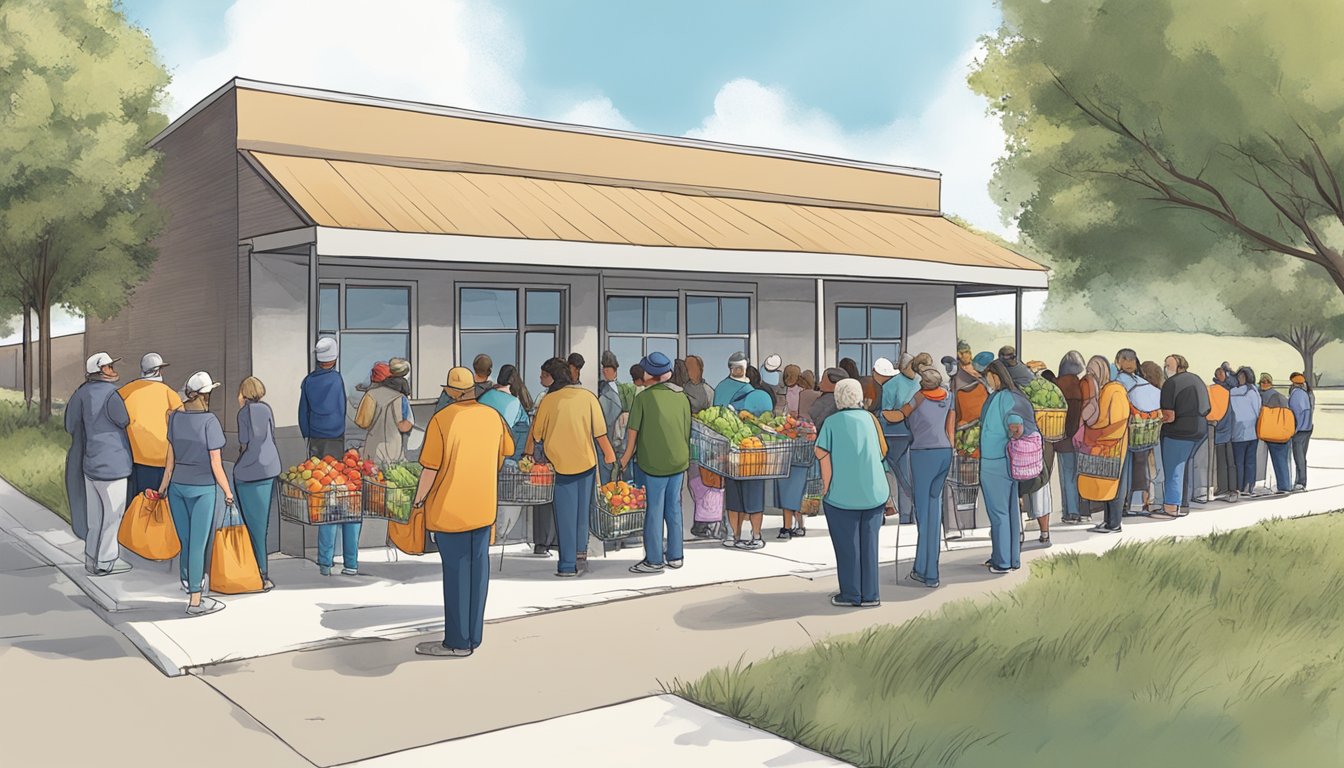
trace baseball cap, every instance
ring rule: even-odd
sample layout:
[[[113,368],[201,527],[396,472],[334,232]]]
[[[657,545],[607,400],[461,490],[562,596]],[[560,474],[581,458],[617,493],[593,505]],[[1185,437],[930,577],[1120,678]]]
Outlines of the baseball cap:
[[[873,364],[872,370],[875,374],[886,377],[893,377],[897,375],[897,371],[891,361],[884,357],[880,357]]]
[[[671,371],[673,366],[672,361],[667,356],[660,352],[654,351],[649,354],[642,359],[639,364],[644,370],[647,375],[655,377],[661,376]]]
[[[458,366],[450,369],[444,388],[465,391],[474,389],[475,384],[475,380],[470,370],[466,368]]]
[[[86,362],[86,374],[93,374],[99,373],[102,367],[114,365],[121,358],[113,358],[105,352],[99,352],[88,358]]]
[[[191,393],[208,393],[222,385],[218,382],[214,381],[208,372],[203,371],[199,371],[192,374],[188,379],[183,389],[184,395]]]
[[[140,362],[140,370],[144,373],[149,373],[158,369],[169,366],[158,353],[150,352],[143,356]]]
[[[734,353],[729,357],[728,362],[731,367],[747,367],[748,363],[748,359],[745,353],[739,351]]]
[[[771,354],[764,359],[763,366],[764,371],[775,372],[780,370],[782,364],[782,360],[780,356],[776,354]]]
[[[843,369],[836,367],[825,369],[823,376],[832,383],[837,383],[847,378],[848,378],[848,373]]]
[[[974,356],[972,363],[974,369],[978,372],[983,372],[990,363],[996,359],[994,354],[987,351],[983,351]]]
[[[338,357],[338,345],[336,339],[329,337],[325,337],[318,340],[314,348],[315,357],[318,362],[334,362]]]

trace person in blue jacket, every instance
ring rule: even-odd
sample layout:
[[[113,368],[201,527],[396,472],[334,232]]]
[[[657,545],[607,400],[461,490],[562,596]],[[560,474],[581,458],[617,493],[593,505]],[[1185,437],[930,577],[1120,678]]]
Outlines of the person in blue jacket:
[[[1243,366],[1236,372],[1236,384],[1230,392],[1231,437],[1233,448],[1236,486],[1229,498],[1234,502],[1242,496],[1253,496],[1257,472],[1256,466],[1258,445],[1257,426],[1262,403],[1262,399],[1257,387],[1256,373],[1249,366]]]
[[[298,418],[301,435],[307,440],[310,456],[320,458],[330,456],[339,460],[345,452],[346,391],[341,375],[336,369],[339,350],[335,339],[327,337],[319,340],[313,349],[317,366],[302,382]],[[343,575],[356,575],[358,567],[358,544],[362,526],[360,522],[335,523],[318,526],[318,565],[322,575],[330,575],[334,566],[334,555],[337,533],[341,534],[343,554]]]
[[[1009,467],[1008,442],[1036,429],[1030,404],[1016,387],[1008,370],[1000,360],[994,360],[984,370],[985,383],[992,393],[982,412],[980,440],[981,465],[980,472],[981,488],[991,526],[992,557],[985,563],[992,573],[1001,574],[1020,568],[1022,518],[1018,508],[1018,481],[1012,478]]]
[[[723,542],[724,547],[752,550],[758,550],[766,546],[762,534],[766,482],[762,479],[738,480],[725,477],[725,510],[729,516],[730,534]],[[773,411],[773,401],[769,393],[753,384],[749,375],[750,367],[745,353],[736,352],[728,360],[729,375],[715,387],[715,406],[729,407],[738,412],[747,411],[757,415]],[[742,539],[743,522],[748,519],[751,523],[752,535],[750,539]],[[755,380],[760,381],[758,373]]]
[[[1304,375],[1299,372],[1295,372],[1290,376],[1291,386],[1288,402],[1296,421],[1296,431],[1292,440],[1292,455],[1295,472],[1294,492],[1306,490],[1307,478],[1307,450],[1313,429],[1313,417],[1315,401],[1311,386]]]

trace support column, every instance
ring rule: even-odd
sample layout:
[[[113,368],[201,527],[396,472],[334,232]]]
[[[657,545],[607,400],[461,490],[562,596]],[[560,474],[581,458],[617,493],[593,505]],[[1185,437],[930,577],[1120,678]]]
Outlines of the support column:
[[[1019,361],[1025,361],[1024,353],[1022,349],[1023,319],[1023,291],[1020,287],[1015,290],[1015,344]]]
[[[309,245],[308,274],[308,327],[307,354],[309,358],[307,369],[311,369],[315,364],[313,349],[317,341],[319,317],[318,312],[319,297],[318,254],[315,242]]]
[[[815,370],[818,382],[827,366],[825,357],[826,349],[825,300],[824,282],[823,278],[817,278],[815,289],[816,333],[816,366]]]

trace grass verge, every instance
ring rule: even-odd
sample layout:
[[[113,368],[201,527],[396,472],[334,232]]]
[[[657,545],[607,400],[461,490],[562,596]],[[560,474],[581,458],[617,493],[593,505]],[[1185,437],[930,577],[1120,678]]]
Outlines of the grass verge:
[[[1085,765],[1089,768],[1146,765],[1216,765],[1221,766],[1338,765],[1344,750],[1344,521],[1344,513],[1271,523],[1187,541],[1162,541],[1120,547],[1102,556],[1066,554],[1035,563],[1028,583],[993,599],[959,602],[898,627],[884,626],[747,666],[713,671],[697,681],[669,685],[670,692],[858,766],[966,766]]]
[[[35,405],[31,410],[24,406],[21,394],[10,390],[0,390],[0,475],[21,491],[68,521],[70,516],[64,481],[66,456],[70,443],[69,435],[65,432],[59,411],[46,425],[39,424]]]

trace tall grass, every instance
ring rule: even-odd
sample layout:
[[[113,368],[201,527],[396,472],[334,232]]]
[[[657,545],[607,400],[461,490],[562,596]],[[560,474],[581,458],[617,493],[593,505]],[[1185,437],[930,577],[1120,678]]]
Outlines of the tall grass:
[[[1189,541],[1166,541],[1119,547],[1103,556],[1063,555],[1036,563],[1028,583],[995,599],[953,603],[931,617],[828,642],[744,667],[717,670],[692,683],[674,683],[669,689],[711,708],[859,766],[1022,766],[1026,765],[1145,766],[1322,766],[1344,763],[1344,514],[1277,522]]]
[[[21,491],[68,521],[70,516],[64,481],[66,454],[70,444],[69,435],[64,431],[61,415],[58,411],[46,425],[39,425],[36,406],[30,409],[23,404],[21,394],[10,390],[0,390],[0,475]]]

